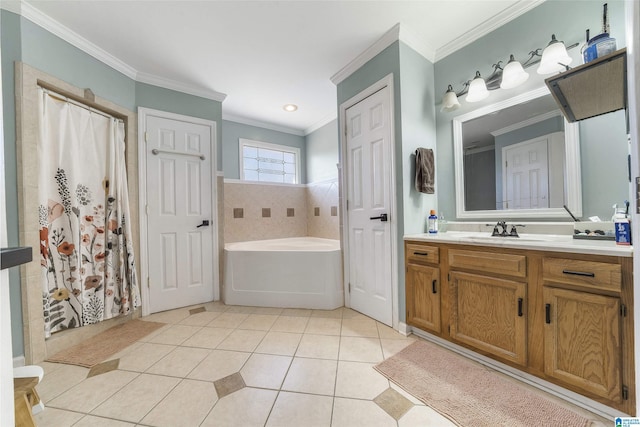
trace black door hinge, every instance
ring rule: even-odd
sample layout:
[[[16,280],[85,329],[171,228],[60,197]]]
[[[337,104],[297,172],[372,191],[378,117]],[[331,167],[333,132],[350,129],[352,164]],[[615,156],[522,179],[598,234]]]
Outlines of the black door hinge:
[[[447,280],[450,281],[451,279],[450,280],[450,275],[448,272],[447,276]]]
[[[628,391],[628,387],[624,385],[622,387],[622,396],[623,400],[628,400],[629,396],[628,397],[629,392]]]
[[[627,315],[627,310],[626,305],[622,304],[621,303],[620,310],[620,316],[622,317],[626,317]]]

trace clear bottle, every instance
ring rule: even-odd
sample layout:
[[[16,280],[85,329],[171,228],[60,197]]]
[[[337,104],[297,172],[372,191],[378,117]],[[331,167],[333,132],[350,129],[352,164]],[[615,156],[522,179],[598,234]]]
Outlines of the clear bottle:
[[[438,231],[438,218],[436,214],[436,211],[432,209],[428,218],[428,233],[431,234],[436,234]]]
[[[440,214],[437,220],[438,226],[438,231],[439,233],[443,233],[446,232],[447,228],[447,223],[444,216],[443,212],[440,212]]]

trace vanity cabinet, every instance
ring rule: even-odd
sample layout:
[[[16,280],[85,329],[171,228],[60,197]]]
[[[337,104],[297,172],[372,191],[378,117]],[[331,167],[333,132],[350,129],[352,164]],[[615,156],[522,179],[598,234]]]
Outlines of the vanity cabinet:
[[[526,297],[526,282],[521,281],[526,275],[526,257],[522,255],[515,255],[491,252],[450,249],[448,253],[450,296],[450,322],[449,331],[451,339],[469,345],[485,352],[520,365],[526,365],[526,320],[524,316],[524,304]],[[500,276],[513,276],[506,279]]]
[[[405,240],[407,324],[501,362],[526,373],[556,384],[628,414],[635,415],[635,380],[632,305],[632,258],[501,247]]]
[[[406,291],[407,297],[406,312],[407,322],[412,325],[424,330],[437,333],[441,333],[441,314],[440,310],[441,302],[440,282],[439,255],[439,248],[423,245],[414,245],[408,244],[406,252]]]

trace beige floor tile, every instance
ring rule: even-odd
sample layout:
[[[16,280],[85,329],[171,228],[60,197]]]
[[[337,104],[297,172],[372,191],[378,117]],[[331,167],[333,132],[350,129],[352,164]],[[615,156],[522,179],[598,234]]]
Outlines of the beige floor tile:
[[[414,396],[404,390],[393,382],[389,381],[390,387],[398,392],[406,398],[415,405],[425,405],[425,404]]]
[[[352,399],[340,398],[336,398],[334,402],[331,427],[368,427],[372,426],[381,427],[396,427],[396,421],[376,404],[371,401]]]
[[[176,324],[190,315],[188,308],[181,308],[179,309],[166,311],[152,314],[148,316],[141,317],[141,320],[145,321],[162,322],[160,323]]]
[[[46,407],[45,410],[34,416],[34,419],[38,427],[67,427],[73,425],[85,415],[77,412],[68,411],[54,408]]]
[[[204,311],[205,312],[200,312],[196,314],[193,314],[180,321],[179,324],[185,325],[196,326],[205,326],[218,317],[222,314],[222,312]]]
[[[379,336],[382,339],[396,339],[405,340],[409,338],[401,334],[397,331],[390,327],[379,322],[376,322],[378,330]]]
[[[148,343],[141,343],[139,347],[137,347],[136,351],[130,352],[120,358],[119,369],[138,372],[143,372],[178,347],[171,345]]]
[[[457,425],[455,424],[429,407],[425,406],[415,406],[411,409],[398,421],[398,427],[416,427],[421,426],[454,427]]]
[[[67,365],[59,363],[55,363],[43,361],[43,362],[38,363],[38,367],[39,366],[44,370],[44,374],[46,375],[50,375],[52,373],[56,370],[62,367]]]
[[[389,387],[389,381],[374,369],[375,364],[353,362],[339,361],[336,382],[335,395],[341,397],[372,400]]]
[[[336,336],[322,335],[304,334],[301,340],[296,353],[296,357],[312,358],[337,360],[340,342],[340,337]]]
[[[271,328],[271,331],[284,332],[299,333],[303,333],[306,327],[309,320],[309,316],[291,316],[281,315],[276,321]]]
[[[314,317],[312,316],[309,320],[306,327],[305,332],[310,334],[329,335],[340,335],[341,331],[341,324],[342,320],[336,318]]]
[[[339,360],[378,363],[383,360],[383,355],[380,340],[376,338],[346,337],[342,336],[341,339],[339,354]]]
[[[282,311],[281,316],[305,317],[310,317],[312,313],[312,310],[308,309],[300,309],[286,308]]]
[[[286,427],[297,426],[314,427],[329,426],[331,423],[331,417],[333,402],[333,398],[329,396],[323,396],[293,393],[281,392],[278,396],[266,424],[267,427]]]
[[[412,402],[396,390],[390,387],[377,396],[373,401],[393,418],[396,420],[400,419],[409,410],[415,405]]]
[[[246,387],[219,400],[200,427],[263,427],[276,399],[278,392],[271,390],[258,389]]]
[[[215,319],[210,322],[207,326],[211,327],[233,329],[237,328],[250,314],[245,313],[241,313],[226,311],[219,316]]]
[[[79,412],[88,413],[121,389],[139,375],[138,373],[117,370],[109,372],[105,374],[89,378],[76,385],[51,401],[44,404],[48,407],[71,410]]]
[[[341,336],[367,337],[371,337],[378,338],[378,329],[374,320],[364,317],[362,318],[348,318],[342,320]]]
[[[212,349],[216,348],[234,329],[209,327],[206,327],[201,329],[181,344],[183,346],[192,347],[196,347]]]
[[[345,319],[370,319],[369,317],[361,313],[350,308],[344,307],[343,308],[343,313],[342,318]]]
[[[134,427],[136,424],[123,421],[121,421],[109,418],[95,416],[91,415],[87,415],[74,425],[74,427]]]
[[[274,315],[279,315],[283,312],[284,308],[272,307],[256,307],[252,313],[253,314]]]
[[[154,336],[147,341],[148,342],[159,344],[176,345],[180,345],[187,339],[201,329],[201,327],[184,325],[172,325],[171,327]]]
[[[92,411],[92,415],[102,416],[130,422],[138,422],[172,390],[181,380],[176,378],[155,375],[141,374],[114,395]]]
[[[148,334],[141,338],[137,341],[139,343],[150,342],[158,335],[159,335],[172,328],[173,324],[165,324],[165,326],[163,326]]]
[[[299,358],[295,357],[292,362],[282,387],[283,390],[306,393],[319,394],[333,396],[335,387],[337,364],[336,360],[327,360]]]
[[[46,404],[53,399],[86,379],[89,369],[80,366],[61,364],[48,364],[51,365],[57,365],[56,369],[46,372],[42,380],[37,386],[37,391],[42,401]]]
[[[178,347],[166,356],[149,368],[146,372],[152,374],[169,376],[183,378],[187,376],[204,358],[208,356],[211,350],[198,348],[182,347]]]
[[[254,352],[258,353],[289,356],[293,356],[295,354],[302,336],[302,334],[296,333],[290,333],[269,331]]]
[[[256,308],[257,307],[245,306],[237,306],[229,305],[231,306],[227,306],[227,308],[226,312],[229,313],[237,313],[250,314],[254,312]]]
[[[266,331],[244,330],[238,329],[234,331],[218,345],[218,349],[227,350],[251,352],[255,350],[266,334]]]
[[[198,365],[189,373],[188,378],[193,379],[207,381],[214,381],[225,377],[234,373],[239,372],[250,356],[250,353],[232,351],[212,350],[210,354],[202,360],[202,362]]]
[[[178,384],[152,411],[145,416],[141,423],[150,425],[163,427],[186,426],[198,426],[205,418],[213,406],[218,400],[214,386],[211,382],[198,381],[185,379]]]
[[[342,307],[334,310],[313,310],[311,314],[311,317],[318,318],[333,318],[342,319],[343,313],[343,309]]]
[[[384,359],[388,358],[402,350],[414,342],[415,342],[415,338],[397,339],[384,339],[380,339],[382,347]]]
[[[292,357],[264,354],[260,354],[254,353],[247,361],[240,371],[246,385],[250,387],[274,389],[280,390],[284,379],[292,360]]]
[[[203,304],[207,311],[223,312],[227,311],[229,307],[224,304],[223,302],[219,301],[213,301],[215,302],[211,302]]]
[[[257,330],[264,331],[268,331],[273,325],[277,319],[279,315],[257,314],[250,314],[238,327],[238,329]]]

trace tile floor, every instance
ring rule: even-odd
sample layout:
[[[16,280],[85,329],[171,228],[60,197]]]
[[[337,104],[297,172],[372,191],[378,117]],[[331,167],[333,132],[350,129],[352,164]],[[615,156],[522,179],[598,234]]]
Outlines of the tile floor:
[[[242,426],[367,427],[454,426],[451,422],[397,387],[372,368],[419,338],[402,336],[390,328],[350,309],[342,308],[332,311],[227,306],[217,302],[150,315],[142,320],[163,322],[168,324],[113,357],[91,377],[87,368],[43,362],[45,377],[37,389],[47,408],[35,417],[39,427],[94,426]]]

